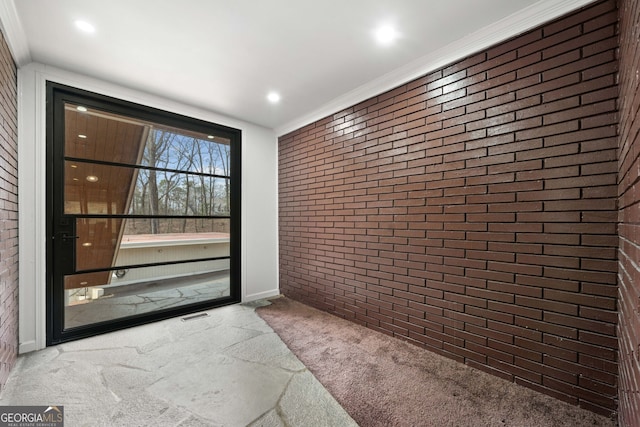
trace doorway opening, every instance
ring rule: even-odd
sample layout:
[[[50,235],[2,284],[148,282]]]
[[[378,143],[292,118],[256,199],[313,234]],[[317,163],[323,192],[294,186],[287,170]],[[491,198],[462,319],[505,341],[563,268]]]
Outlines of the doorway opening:
[[[47,345],[48,345],[240,301],[240,196],[241,134],[239,130],[52,83],[47,83],[47,155],[48,159],[47,224]]]

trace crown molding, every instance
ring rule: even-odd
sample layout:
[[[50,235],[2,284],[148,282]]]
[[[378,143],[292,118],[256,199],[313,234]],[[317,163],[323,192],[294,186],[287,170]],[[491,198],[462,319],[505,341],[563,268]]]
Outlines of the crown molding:
[[[25,33],[13,0],[0,1],[0,27],[6,39],[17,66],[19,68],[31,62],[31,57],[27,40]]]
[[[280,126],[274,129],[277,136],[281,136],[380,94],[476,53],[486,49],[500,42],[504,41],[585,6],[598,0],[541,0],[515,13],[446,46],[396,69],[353,90],[308,113]]]

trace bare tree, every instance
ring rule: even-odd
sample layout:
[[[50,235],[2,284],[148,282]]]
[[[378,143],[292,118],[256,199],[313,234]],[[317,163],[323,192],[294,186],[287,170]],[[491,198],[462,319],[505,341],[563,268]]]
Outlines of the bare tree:
[[[230,191],[228,178],[223,178],[223,184],[217,176],[229,177],[230,150],[228,145],[199,139],[160,129],[150,132],[143,154],[141,165],[145,167],[139,171],[134,196],[130,210],[132,214],[148,215],[151,219],[141,230],[148,229],[149,233],[201,231],[199,227],[211,228],[200,221],[188,220],[188,215],[210,216],[223,212],[228,212]],[[172,220],[160,220],[163,215],[178,215],[184,217],[175,225]]]
[[[222,170],[222,174],[227,177],[229,177],[230,167],[230,154],[229,145],[216,144],[218,155],[219,164]],[[230,206],[230,187],[229,178],[224,179],[225,208],[225,212],[229,212]]]

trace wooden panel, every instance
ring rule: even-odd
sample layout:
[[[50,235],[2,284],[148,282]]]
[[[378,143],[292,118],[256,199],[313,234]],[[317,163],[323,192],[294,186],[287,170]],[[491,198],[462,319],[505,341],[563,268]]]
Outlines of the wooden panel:
[[[117,116],[94,111],[80,112],[72,106],[65,108],[65,157],[130,164],[139,163],[148,133],[148,125]],[[65,214],[99,214],[110,215],[127,213],[137,177],[137,170],[133,168],[114,167],[82,162],[65,162]],[[111,267],[117,253],[124,222],[120,219],[79,219],[76,224],[76,233],[78,237],[76,245],[76,271]],[[111,272],[103,272],[65,278],[65,289],[109,284]]]

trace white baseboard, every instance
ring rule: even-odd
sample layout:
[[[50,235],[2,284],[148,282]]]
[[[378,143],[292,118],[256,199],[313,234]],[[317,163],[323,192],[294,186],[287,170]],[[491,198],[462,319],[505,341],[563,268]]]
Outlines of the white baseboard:
[[[247,295],[245,295],[242,301],[244,303],[267,298],[278,296],[280,295],[280,293],[279,289],[275,289],[273,290],[268,291]]]
[[[38,349],[38,348],[35,341],[26,341],[28,342],[20,343],[18,351],[19,354],[22,354],[32,352]]]

